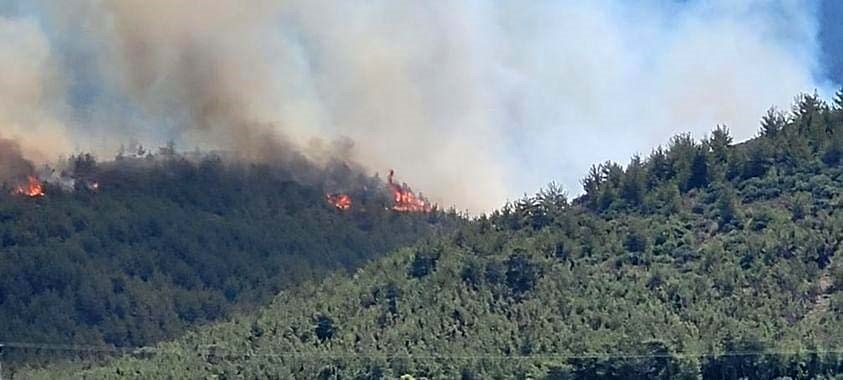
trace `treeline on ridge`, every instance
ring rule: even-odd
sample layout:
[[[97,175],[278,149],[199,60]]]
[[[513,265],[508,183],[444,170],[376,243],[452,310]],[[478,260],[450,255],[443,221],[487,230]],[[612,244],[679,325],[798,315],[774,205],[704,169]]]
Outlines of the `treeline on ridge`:
[[[763,119],[759,137],[734,145],[726,127],[719,127],[700,143],[683,134],[645,159],[634,157],[626,167],[611,163],[595,166],[584,180],[585,195],[571,200],[555,185],[460,226],[447,236],[426,240],[368,264],[352,276],[339,275],[286,290],[260,312],[198,330],[175,341],[151,347],[145,354],[128,355],[97,368],[63,367],[26,373],[37,378],[70,372],[86,378],[140,378],[173,377],[346,379],[423,378],[504,379],[830,378],[843,372],[843,266],[841,262],[843,231],[843,162],[843,91],[829,107],[815,95],[801,95],[789,115],[772,109]]]
[[[323,169],[296,170],[272,164],[250,164],[227,161],[213,155],[190,160],[168,148],[157,154],[99,162],[86,153],[71,157],[66,171],[78,182],[74,189],[47,182],[44,197],[27,198],[4,189],[0,195],[0,343],[7,343],[3,358],[5,366],[27,359],[50,360],[65,353],[58,351],[10,348],[9,343],[111,347],[137,347],[176,337],[189,327],[230,316],[239,311],[250,310],[266,302],[284,287],[323,277],[336,270],[351,270],[396,248],[446,229],[462,220],[455,213],[399,214],[387,210],[389,198],[381,178],[366,176],[340,162]],[[353,188],[356,205],[352,210],[339,211],[325,201],[325,189],[340,181],[361,186]],[[83,180],[98,187],[79,186]]]

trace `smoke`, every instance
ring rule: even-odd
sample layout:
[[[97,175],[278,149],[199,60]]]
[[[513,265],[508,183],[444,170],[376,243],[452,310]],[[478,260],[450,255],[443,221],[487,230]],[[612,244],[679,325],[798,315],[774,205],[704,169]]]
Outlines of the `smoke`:
[[[0,184],[8,182],[13,183],[17,183],[33,172],[34,168],[31,162],[25,159],[17,143],[11,140],[0,138]]]
[[[574,193],[579,191],[578,180],[593,161],[621,160],[665,142],[672,134],[688,130],[700,137],[718,123],[726,123],[739,140],[754,135],[760,114],[771,105],[786,107],[798,92],[830,87],[819,77],[816,4],[788,0],[735,2],[730,1],[650,2],[633,6],[621,1],[566,2],[548,1],[376,1],[360,2],[317,0],[259,1],[71,0],[58,2],[44,0],[19,5],[0,24],[2,63],[30,73],[7,87],[27,95],[0,98],[0,134],[18,139],[24,147],[51,140],[49,153],[76,149],[115,151],[117,143],[133,138],[152,145],[174,140],[179,146],[234,150],[248,159],[292,159],[300,154],[323,161],[330,155],[357,161],[382,174],[392,167],[409,183],[437,202],[475,211],[488,210],[554,179]],[[346,136],[353,144],[320,143]]]
[[[11,19],[0,16],[0,147],[2,158],[2,164],[15,164],[18,160],[7,161],[12,157],[24,152],[29,158],[44,159],[50,154],[67,150],[70,139],[66,134],[67,130],[61,120],[62,79],[51,56],[49,42],[32,19]],[[4,139],[16,139],[16,144]],[[0,168],[0,172],[6,172],[6,168]]]

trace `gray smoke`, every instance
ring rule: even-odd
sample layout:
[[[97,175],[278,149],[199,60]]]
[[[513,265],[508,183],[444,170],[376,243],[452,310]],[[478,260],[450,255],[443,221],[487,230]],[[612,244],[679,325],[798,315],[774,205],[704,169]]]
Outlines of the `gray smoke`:
[[[11,140],[0,138],[0,185],[14,185],[25,179],[27,175],[31,175],[34,171],[34,167],[31,162],[24,158],[19,146],[16,142]]]
[[[816,4],[797,1],[711,1],[626,3],[619,1],[329,1],[325,0],[255,1],[80,0],[20,2],[5,0],[8,15],[0,21],[1,63],[21,66],[32,75],[10,87],[34,95],[0,98],[2,135],[18,138],[27,153],[31,146],[53,154],[76,149],[116,151],[116,145],[134,137],[149,146],[175,140],[180,147],[235,150],[247,159],[274,159],[300,153],[322,162],[339,156],[383,173],[393,167],[402,178],[438,202],[474,211],[488,210],[554,179],[578,193],[578,180],[591,163],[608,159],[623,161],[633,153],[646,151],[678,132],[691,131],[699,138],[717,124],[726,123],[739,140],[754,134],[760,114],[771,105],[786,107],[796,93],[818,89],[824,94],[831,85],[818,78]],[[354,141],[339,152],[329,142],[342,136]],[[41,125],[33,131],[22,125]]]
[[[64,79],[56,62],[51,55],[49,41],[34,20],[24,18],[18,19],[0,17],[0,139],[14,139],[16,143],[4,141],[0,145],[6,158],[10,151],[16,154],[22,151],[28,157],[41,160],[49,158],[48,155],[69,150],[70,139],[68,126],[62,121]]]

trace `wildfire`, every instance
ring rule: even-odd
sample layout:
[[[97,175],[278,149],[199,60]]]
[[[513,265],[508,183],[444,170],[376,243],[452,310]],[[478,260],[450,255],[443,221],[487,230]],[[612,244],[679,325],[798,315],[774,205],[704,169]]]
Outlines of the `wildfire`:
[[[426,199],[420,195],[416,196],[406,183],[398,184],[394,181],[394,171],[390,170],[388,177],[388,185],[393,194],[394,201],[393,210],[401,212],[430,212],[433,208]]]
[[[346,194],[340,193],[334,193],[332,194],[327,194],[326,197],[329,203],[335,207],[340,210],[345,210],[349,209],[352,205],[352,200],[350,196]]]
[[[44,196],[44,191],[42,182],[37,178],[33,176],[28,176],[27,181],[25,184],[18,185],[14,192],[15,194],[24,195],[30,197],[39,197]]]

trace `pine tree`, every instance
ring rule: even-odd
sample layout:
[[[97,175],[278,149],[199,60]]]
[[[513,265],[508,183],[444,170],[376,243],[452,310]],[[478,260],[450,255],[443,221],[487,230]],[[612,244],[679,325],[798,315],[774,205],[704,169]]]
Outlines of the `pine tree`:
[[[568,206],[568,199],[567,194],[561,185],[551,181],[546,187],[540,190],[536,197],[540,204],[542,209],[547,213],[560,211],[564,209]]]
[[[604,179],[601,166],[599,165],[592,165],[589,170],[588,174],[582,181],[583,188],[585,193],[585,198],[589,206],[593,208],[596,206],[596,202],[599,195],[599,191]]]
[[[782,131],[786,123],[785,115],[774,106],[770,108],[762,118],[761,123],[760,135],[766,137],[774,138]]]
[[[828,165],[833,167],[837,165],[843,161],[843,138],[840,133],[831,136],[831,140],[826,147],[821,157],[822,161]]]
[[[807,117],[812,117],[817,112],[827,110],[827,105],[815,90],[813,94],[806,94],[804,93],[797,96],[792,107],[791,112],[793,119],[796,120]]]
[[[653,189],[659,186],[664,181],[671,178],[674,174],[672,166],[663,147],[659,147],[653,151],[647,161],[647,185],[649,189]]]
[[[834,111],[841,112],[843,112],[843,88],[841,88],[841,89],[837,91],[833,100],[833,107]]]
[[[520,252],[510,255],[506,262],[507,269],[506,274],[506,285],[517,295],[521,295],[533,289],[539,276],[539,272],[535,264],[530,261],[525,254]]]
[[[712,132],[711,136],[706,143],[716,162],[721,163],[727,161],[727,151],[733,140],[730,135],[728,127],[724,125],[718,125]]]
[[[624,173],[623,167],[617,163],[610,161],[608,161],[602,165],[603,173],[603,178],[605,178],[606,183],[610,185],[615,188],[620,188]]]
[[[314,333],[321,343],[334,337],[335,331],[334,322],[331,318],[324,315],[317,315],[315,319]]]
[[[645,181],[643,164],[639,156],[635,155],[628,166],[622,181],[621,190],[621,197],[631,205],[636,207],[642,203],[645,191]]]
[[[685,160],[691,157],[691,154],[696,150],[696,143],[690,133],[681,133],[671,138],[667,153],[668,158],[674,166],[674,169],[683,169],[680,167],[676,168],[676,165],[682,165]]]
[[[598,204],[599,209],[603,211],[608,210],[615,202],[618,198],[618,192],[621,187],[624,175],[624,171],[621,165],[614,162],[609,161],[601,165],[604,182],[601,188]]]
[[[697,149],[693,157],[690,168],[690,175],[686,184],[686,190],[705,187],[709,181],[709,172],[707,158],[705,152],[701,149]]]
[[[763,140],[757,140],[747,146],[746,158],[743,163],[742,174],[744,178],[761,177],[766,173],[771,163],[771,149],[770,144],[765,144]]]
[[[723,229],[728,226],[737,219],[737,196],[735,191],[729,184],[724,184],[720,186],[718,193],[717,206],[719,223],[719,227]]]

